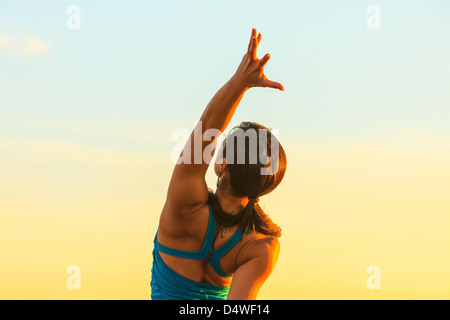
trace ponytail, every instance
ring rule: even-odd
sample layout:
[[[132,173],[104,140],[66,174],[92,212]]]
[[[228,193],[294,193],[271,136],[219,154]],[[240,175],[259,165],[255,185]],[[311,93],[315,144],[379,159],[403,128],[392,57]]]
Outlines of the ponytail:
[[[245,235],[249,231],[258,232],[268,236],[273,236],[277,238],[281,237],[281,228],[271,220],[269,216],[264,212],[258,203],[259,199],[250,197],[248,202],[241,212],[233,215],[223,211],[217,198],[213,192],[209,190],[208,202],[210,205],[214,216],[218,223],[227,227],[238,225]]]

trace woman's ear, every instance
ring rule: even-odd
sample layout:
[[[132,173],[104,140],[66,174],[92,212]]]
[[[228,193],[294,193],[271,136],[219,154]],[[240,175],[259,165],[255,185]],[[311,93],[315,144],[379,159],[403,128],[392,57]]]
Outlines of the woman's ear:
[[[220,177],[223,174],[227,167],[226,159],[223,159],[223,162],[218,164],[216,162],[215,166],[215,170],[216,174]]]

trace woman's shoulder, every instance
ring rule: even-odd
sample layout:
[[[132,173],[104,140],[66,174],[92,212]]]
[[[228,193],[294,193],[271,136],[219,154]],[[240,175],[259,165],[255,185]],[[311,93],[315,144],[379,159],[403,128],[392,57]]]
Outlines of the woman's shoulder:
[[[270,247],[279,246],[279,241],[277,237],[269,235],[266,235],[262,233],[254,231],[255,232],[250,231],[247,235],[249,243],[248,245],[253,247],[254,248],[263,248]]]
[[[257,232],[251,232],[245,236],[243,240],[243,243],[236,258],[237,266],[241,265],[253,259],[257,259],[261,261],[265,261],[269,262],[277,259],[279,253],[280,247],[280,243],[277,237],[265,235],[261,233]]]

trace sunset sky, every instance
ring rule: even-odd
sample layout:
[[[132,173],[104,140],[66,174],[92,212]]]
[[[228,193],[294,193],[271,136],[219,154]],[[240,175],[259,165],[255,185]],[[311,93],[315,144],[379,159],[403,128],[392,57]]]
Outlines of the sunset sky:
[[[0,299],[149,299],[153,241],[173,165],[170,154],[179,141],[170,139],[176,129],[190,130],[215,92],[232,76],[246,50],[252,26],[263,34],[257,55],[272,54],[264,72],[270,79],[284,84],[285,92],[258,87],[247,92],[229,127],[251,120],[277,130],[289,161],[285,179],[273,193],[260,199],[262,207],[282,228],[280,257],[274,271],[261,290],[258,299],[450,299],[450,4],[449,0],[370,1],[360,0],[278,1],[76,1],[1,1],[0,7]],[[81,289],[68,289],[66,283],[69,265],[79,265],[81,272]],[[377,265],[381,273],[381,289],[367,288],[367,267]],[[367,8],[373,4],[380,9],[380,29],[369,29]],[[80,7],[80,29],[68,29],[69,5]],[[207,174],[208,186],[215,188],[215,176],[212,171]]]

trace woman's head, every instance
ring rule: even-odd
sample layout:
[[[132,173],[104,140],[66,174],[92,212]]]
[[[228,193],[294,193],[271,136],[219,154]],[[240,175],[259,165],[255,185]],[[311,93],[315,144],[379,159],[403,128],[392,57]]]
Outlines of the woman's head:
[[[244,122],[232,129],[225,139],[218,151],[218,158],[215,165],[215,171],[219,178],[225,178],[231,189],[232,193],[238,197],[249,197],[249,202],[243,212],[244,218],[241,224],[244,229],[252,228],[256,230],[267,234],[279,236],[280,230],[278,226],[274,225],[271,221],[265,214],[257,203],[260,196],[267,194],[274,190],[280,183],[285,175],[287,160],[284,150],[276,137],[271,130],[260,124],[253,122]]]
[[[276,137],[271,130],[260,124],[253,122],[244,122],[232,129],[225,139],[219,151],[218,160],[215,167],[216,174],[227,170],[232,191],[236,196],[247,197],[255,199],[272,191],[279,185],[283,178],[286,170],[287,160],[284,150]]]

